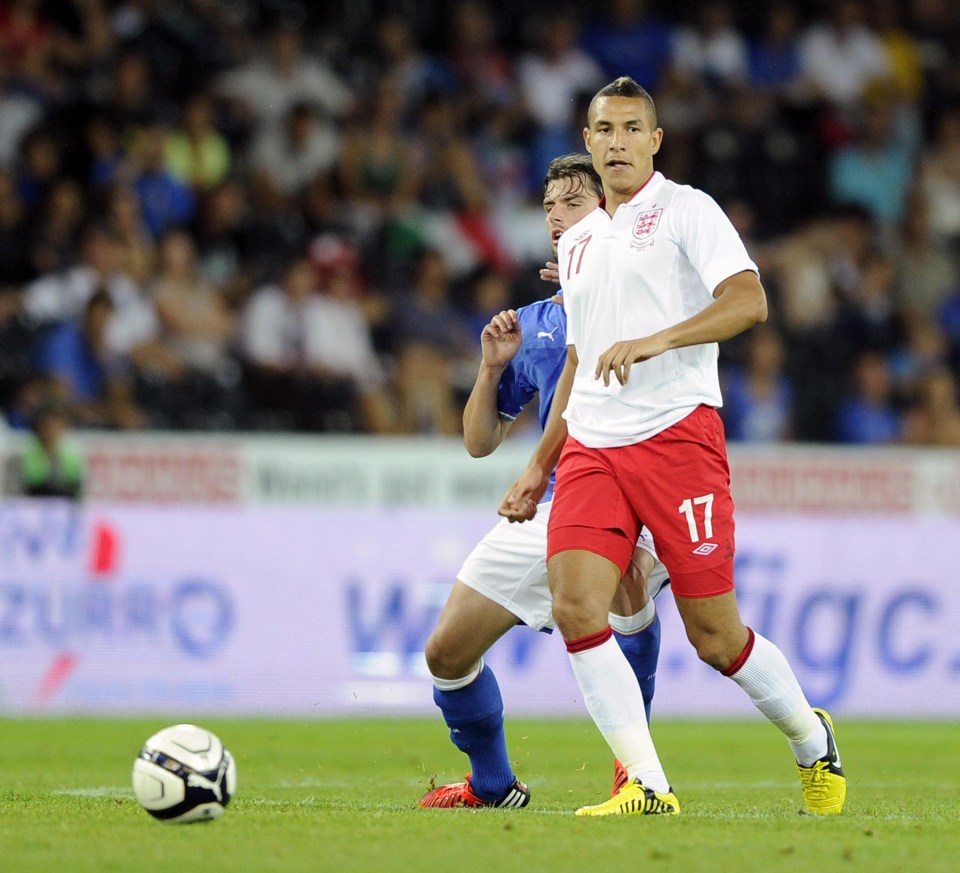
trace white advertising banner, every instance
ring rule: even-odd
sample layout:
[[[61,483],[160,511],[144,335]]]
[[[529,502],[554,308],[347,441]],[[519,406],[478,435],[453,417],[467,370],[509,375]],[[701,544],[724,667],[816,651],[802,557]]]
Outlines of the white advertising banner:
[[[93,504],[79,510],[62,502],[0,502],[0,714],[74,712],[194,714],[201,713],[329,715],[435,713],[421,652],[464,557],[496,518],[489,510],[438,514],[425,509],[196,508]],[[737,583],[745,621],[781,645],[812,701],[840,714],[879,717],[960,717],[960,588],[954,581],[960,553],[955,521],[934,518],[774,517],[745,514],[738,519]],[[497,645],[489,659],[499,679],[510,713],[583,716],[585,712],[559,636],[517,627]],[[663,622],[663,642],[654,708],[659,716],[740,716],[752,711],[740,689],[699,663],[686,641],[667,590],[658,600]]]
[[[489,458],[471,459],[458,438],[391,438],[288,435],[86,433],[77,435],[87,459],[86,497],[104,503],[216,506],[245,505],[357,508],[436,507],[453,510],[494,508],[527,463],[536,441],[533,431],[515,434]],[[761,446],[729,445],[733,492],[739,514],[959,517],[960,513],[960,454],[957,450],[822,446],[784,444]],[[23,435],[0,433],[0,462],[4,468],[2,493],[16,494],[16,466]]]

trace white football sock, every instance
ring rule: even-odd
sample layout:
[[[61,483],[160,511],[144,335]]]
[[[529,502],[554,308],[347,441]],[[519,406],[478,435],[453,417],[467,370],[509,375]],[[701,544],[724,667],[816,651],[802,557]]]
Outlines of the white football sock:
[[[431,675],[434,686],[441,691],[453,691],[458,690],[467,686],[477,679],[484,666],[484,661],[482,656],[476,667],[465,676],[460,678],[451,680],[439,678]]]
[[[827,752],[826,732],[820,720],[813,711],[785,657],[776,645],[753,631],[753,648],[743,664],[731,677],[747,694],[760,711],[785,734],[798,762],[807,767]]]
[[[650,599],[640,611],[630,616],[624,616],[611,612],[608,617],[610,625],[614,631],[627,635],[637,633],[645,629],[654,619],[656,612],[654,601]]]
[[[639,778],[645,786],[661,793],[668,792],[670,787],[649,733],[642,696],[635,676],[615,639],[611,633],[602,644],[578,651],[568,651],[573,670],[589,713],[615,755],[626,769],[631,778]]]

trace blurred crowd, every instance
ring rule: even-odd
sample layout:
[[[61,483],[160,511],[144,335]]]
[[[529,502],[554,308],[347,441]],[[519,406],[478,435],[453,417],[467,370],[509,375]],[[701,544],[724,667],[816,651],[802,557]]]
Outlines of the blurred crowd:
[[[469,0],[388,2],[272,0],[0,0],[0,415],[11,428],[71,425],[87,428],[456,434],[479,357],[479,331],[493,314],[552,294],[537,275],[550,250],[540,205],[542,176],[551,157],[583,149],[581,132],[590,95],[618,75],[631,75],[652,92],[666,134],[657,169],[709,192],[731,215],[759,266],[771,303],[771,321],[727,344],[721,354],[727,433],[732,440],[960,445],[960,17],[955,0],[891,0],[650,2],[619,0],[573,5]]]

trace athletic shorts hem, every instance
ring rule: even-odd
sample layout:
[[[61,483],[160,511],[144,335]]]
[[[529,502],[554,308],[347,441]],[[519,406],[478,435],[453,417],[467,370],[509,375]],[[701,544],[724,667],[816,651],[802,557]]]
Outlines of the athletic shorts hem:
[[[547,560],[564,551],[577,550],[590,552],[606,559],[618,566],[622,575],[626,574],[637,545],[635,541],[620,531],[607,529],[597,529],[575,525],[568,525],[549,529]]]
[[[691,599],[701,599],[720,596],[735,590],[734,575],[733,569],[735,561],[731,558],[724,561],[704,568],[698,572],[671,575],[671,587],[674,595]]]
[[[556,625],[551,616],[545,619],[540,615],[523,608],[513,601],[499,593],[461,574],[457,579],[469,588],[492,602],[498,604],[516,617],[520,623],[534,630],[550,633],[555,629]]]

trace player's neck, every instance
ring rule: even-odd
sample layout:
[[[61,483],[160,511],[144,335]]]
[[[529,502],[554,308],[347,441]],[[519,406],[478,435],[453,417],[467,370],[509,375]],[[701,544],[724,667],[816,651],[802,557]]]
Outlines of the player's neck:
[[[653,177],[654,172],[652,168],[648,175],[640,185],[630,191],[621,193],[613,190],[608,190],[603,200],[602,205],[605,210],[612,216],[620,205],[630,202],[637,194],[647,186]]]

